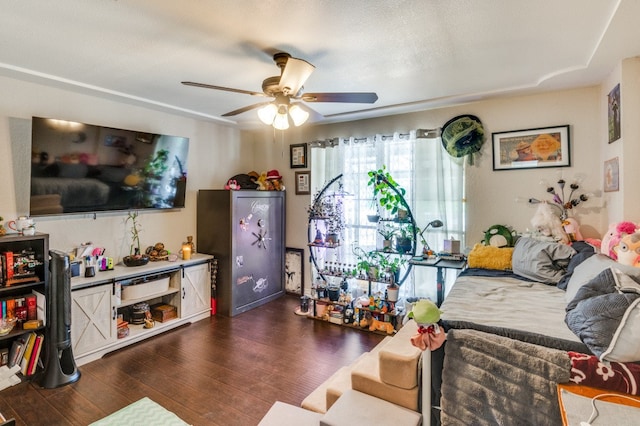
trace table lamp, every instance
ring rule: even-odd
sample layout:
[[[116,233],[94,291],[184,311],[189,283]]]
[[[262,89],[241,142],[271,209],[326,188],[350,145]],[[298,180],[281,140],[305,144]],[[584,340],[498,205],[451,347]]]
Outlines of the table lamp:
[[[443,226],[443,222],[437,219],[430,222],[420,231],[419,232],[421,238],[421,242],[423,245],[423,256],[428,256],[432,254],[433,253],[423,234],[430,227],[434,228],[438,228]]]

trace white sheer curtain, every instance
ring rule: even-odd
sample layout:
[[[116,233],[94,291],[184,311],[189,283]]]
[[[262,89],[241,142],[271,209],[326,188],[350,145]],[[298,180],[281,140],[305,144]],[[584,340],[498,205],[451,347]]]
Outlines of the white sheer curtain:
[[[460,246],[465,247],[464,234],[464,161],[450,156],[443,150],[440,138],[416,138],[415,131],[403,134],[377,135],[364,138],[338,138],[327,141],[311,142],[311,169],[313,186],[316,192],[337,175],[342,174],[343,190],[349,194],[344,203],[345,220],[347,225],[340,256],[354,262],[350,249],[355,243],[366,251],[375,249],[379,242],[375,223],[368,222],[366,216],[371,210],[372,188],[367,185],[367,172],[385,167],[391,175],[406,191],[405,198],[411,209],[418,227],[422,229],[434,219],[441,219],[445,225],[441,228],[430,228],[424,234],[430,247],[436,250],[442,249],[442,239],[453,237],[462,241]],[[411,274],[403,284],[404,296],[413,295],[436,299],[435,268],[423,267],[414,267]],[[418,245],[416,252],[421,254],[422,246]],[[447,280],[455,278],[453,272]]]

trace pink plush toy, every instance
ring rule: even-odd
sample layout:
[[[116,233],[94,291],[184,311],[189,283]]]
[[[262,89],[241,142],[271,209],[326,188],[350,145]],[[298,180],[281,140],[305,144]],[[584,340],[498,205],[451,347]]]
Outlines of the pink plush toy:
[[[635,233],[638,229],[637,225],[632,222],[626,221],[622,221],[622,222],[610,224],[609,228],[603,237],[601,243],[601,253],[607,255],[616,261],[618,258],[615,248],[624,236]]]
[[[623,236],[618,245],[613,249],[617,255],[617,260],[619,263],[635,267],[640,267],[640,233],[635,233]]]

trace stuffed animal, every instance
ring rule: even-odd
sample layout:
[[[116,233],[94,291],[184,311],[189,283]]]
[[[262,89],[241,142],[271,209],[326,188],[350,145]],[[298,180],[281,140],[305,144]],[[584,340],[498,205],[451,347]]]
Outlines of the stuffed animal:
[[[440,319],[441,312],[437,306],[431,301],[427,299],[420,299],[414,305],[411,311],[409,312],[408,317],[414,319],[418,326],[418,334],[410,338],[412,345],[417,347],[423,351],[427,349],[434,350],[438,349],[443,343],[447,336],[437,323]]]
[[[634,234],[625,235],[617,246],[613,248],[617,256],[617,260],[619,263],[635,267],[640,267],[640,233],[632,233]]]
[[[371,331],[383,331],[387,333],[387,334],[391,334],[395,333],[395,330],[393,326],[390,322],[380,321],[374,318],[371,318],[369,329]]]
[[[267,176],[266,172],[262,172],[258,178],[257,178],[256,182],[258,185],[258,190],[269,190],[270,186],[270,184],[268,180],[267,181]]]
[[[531,220],[531,223],[534,228],[543,235],[547,237],[551,237],[556,241],[565,244],[569,244],[569,239],[564,230],[560,218],[555,214],[551,205],[546,202],[542,202],[538,204],[536,212]]]
[[[583,238],[580,232],[580,225],[578,221],[574,218],[566,218],[562,223],[564,230],[568,237],[571,242],[578,241],[582,241]]]
[[[518,234],[508,226],[500,225],[492,225],[485,233],[483,243],[484,245],[498,247],[513,247],[515,242],[515,238]]]
[[[608,229],[602,239],[600,247],[601,253],[606,255],[617,261],[617,255],[615,248],[620,242],[625,235],[633,234],[638,230],[638,226],[632,222],[628,221],[624,221],[610,224]]]

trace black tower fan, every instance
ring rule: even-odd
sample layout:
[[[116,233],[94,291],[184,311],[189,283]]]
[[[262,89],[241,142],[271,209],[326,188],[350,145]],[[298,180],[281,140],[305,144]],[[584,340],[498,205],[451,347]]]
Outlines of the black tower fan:
[[[71,336],[71,300],[70,277],[70,263],[69,258],[65,253],[55,250],[50,250],[50,282],[46,291],[47,308],[46,317],[44,370],[40,380],[41,386],[45,388],[54,388],[75,382],[80,378],[80,372],[76,366],[72,351]]]

